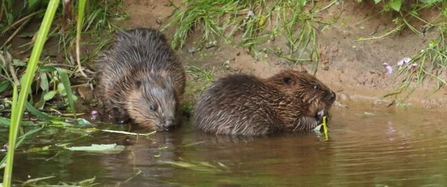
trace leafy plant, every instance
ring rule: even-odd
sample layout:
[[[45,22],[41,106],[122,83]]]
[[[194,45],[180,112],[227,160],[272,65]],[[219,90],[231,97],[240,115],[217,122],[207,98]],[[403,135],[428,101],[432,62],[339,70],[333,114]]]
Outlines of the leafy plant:
[[[70,111],[75,112],[74,107],[74,103],[77,99],[75,95],[72,93],[69,79],[69,75],[66,69],[59,68],[52,66],[42,66],[37,70],[37,74],[35,79],[36,87],[31,89],[30,92],[37,94],[41,93],[42,97],[40,101],[36,103],[39,109],[43,109],[47,101],[51,100],[59,95],[64,101],[64,106],[70,106]],[[0,80],[0,93],[7,91],[14,84],[20,83],[17,77],[22,77],[22,72],[16,71],[25,68],[26,63],[21,60],[17,59],[11,59],[11,55],[4,50],[3,55],[0,54],[0,58],[2,74]]]

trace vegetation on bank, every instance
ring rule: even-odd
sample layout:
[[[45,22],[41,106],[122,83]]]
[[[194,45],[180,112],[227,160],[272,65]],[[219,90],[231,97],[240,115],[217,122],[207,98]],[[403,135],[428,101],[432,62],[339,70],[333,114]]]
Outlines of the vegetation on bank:
[[[94,71],[90,63],[102,48],[109,44],[112,40],[103,38],[118,29],[115,23],[126,18],[120,0],[110,0],[88,1],[65,1],[61,2],[57,0],[43,1],[33,0],[27,1],[7,0],[1,2],[0,19],[0,87],[0,127],[10,127],[8,160],[4,159],[0,162],[0,167],[7,162],[2,184],[7,187],[10,183],[14,149],[28,136],[39,131],[50,124],[64,128],[88,124],[88,122],[78,117],[75,108],[77,98],[70,88],[93,84]],[[337,16],[329,18],[322,15],[322,11],[344,2],[336,0],[323,4],[308,0],[265,0],[255,1],[243,0],[237,1],[215,0],[186,0],[180,5],[176,5],[170,21],[163,29],[174,28],[175,31],[172,46],[176,48],[184,47],[191,32],[201,32],[203,37],[197,43],[197,49],[200,50],[218,42],[238,42],[256,57],[263,53],[270,53],[295,63],[313,62],[318,64],[319,56],[317,47],[318,31],[336,22]],[[389,20],[395,23],[395,28],[377,38],[361,38],[357,40],[372,40],[390,36],[409,29],[418,35],[424,35],[426,31],[432,29],[439,33],[439,37],[429,43],[427,47],[413,57],[410,63],[399,69],[399,74],[406,78],[395,94],[410,92],[427,79],[434,80],[436,90],[446,85],[446,79],[439,76],[446,71],[447,63],[445,35],[447,31],[446,21],[447,15],[447,4],[441,0],[415,0],[407,2],[403,0],[358,0],[359,3],[370,3],[382,7],[378,13],[392,12],[393,17]],[[288,42],[288,51],[259,46],[278,37],[285,37]],[[187,72],[200,79],[212,80],[212,72],[195,67],[189,67]],[[426,9],[438,11],[439,22],[430,22],[422,18],[418,13]],[[21,120],[25,109],[39,120]],[[425,26],[420,30],[411,23],[415,21],[422,22]],[[18,133],[22,128],[18,125],[33,127],[30,131]],[[19,46],[13,42],[16,40],[28,41]],[[413,62],[418,62],[418,66],[410,68]]]
[[[81,58],[81,48],[91,45],[96,47],[90,55],[95,55],[103,46],[107,45],[107,40],[102,39],[104,33],[114,32],[115,27],[111,18],[116,18],[118,14],[111,15],[110,2],[116,7],[120,7],[120,1],[95,1],[89,4],[89,8],[85,13],[86,5],[86,0],[73,2],[64,0],[62,11],[57,11],[60,4],[59,0],[52,0],[47,2],[37,1],[10,1],[2,1],[2,7],[0,11],[1,22],[0,27],[1,33],[0,38],[4,39],[0,55],[1,64],[0,93],[2,97],[0,123],[2,127],[9,127],[9,131],[7,147],[7,155],[0,161],[0,165],[4,170],[2,186],[11,186],[12,172],[15,148],[23,141],[25,137],[37,132],[43,128],[35,128],[21,135],[18,141],[19,131],[23,131],[22,125],[30,124],[31,126],[52,124],[66,127],[71,126],[73,122],[80,126],[86,121],[76,117],[75,103],[76,97],[71,90],[70,77],[83,76],[87,83],[91,80],[85,72],[89,64],[83,64],[93,56],[85,55]],[[42,112],[42,109],[52,108],[53,104],[47,102],[57,97],[61,98],[64,111],[70,111],[75,121],[67,122],[68,118],[52,115]],[[33,29],[40,28],[31,34],[30,42],[20,46],[11,46],[12,41],[22,33],[26,33],[28,27]],[[11,48],[18,54],[28,54],[32,48],[31,56],[26,60],[15,59],[10,53]],[[25,109],[39,119],[27,121],[22,122]],[[90,38],[88,43],[81,43],[81,34]],[[36,93],[40,97],[36,103],[31,96],[29,100],[30,92],[33,97]],[[60,58],[54,60],[41,54],[53,55]],[[36,25],[32,25],[32,20],[42,20],[43,16],[43,21]],[[6,114],[10,114],[10,119],[5,118]],[[44,43],[48,44],[44,50]]]
[[[172,16],[171,22],[167,24],[165,28],[175,27],[172,46],[178,48],[184,47],[188,36],[192,33],[201,33],[202,37],[197,45],[199,50],[219,41],[228,42],[236,41],[256,57],[263,53],[271,53],[294,63],[316,63],[318,67],[319,57],[317,37],[318,31],[324,30],[339,19],[339,14],[328,18],[323,11],[333,6],[343,6],[343,1],[336,0],[324,2],[318,2],[306,0],[277,0],[269,1],[263,0],[254,2],[246,0],[237,1],[185,0],[181,6],[177,6]],[[435,80],[435,90],[439,89],[446,84],[446,79],[440,75],[446,71],[447,62],[444,36],[446,32],[447,8],[447,2],[440,0],[357,0],[358,3],[367,3],[373,6],[379,7],[376,15],[370,17],[371,20],[377,15],[387,13],[391,14],[390,21],[394,23],[395,27],[379,36],[368,38],[358,38],[359,41],[368,40],[376,40],[397,35],[408,29],[423,37],[428,30],[435,30],[439,33],[439,37],[430,42],[429,46],[411,58],[412,60],[399,69],[399,75],[406,79],[396,91],[386,96],[398,95],[407,91],[407,96],[426,79]],[[278,37],[283,37],[287,38],[288,52],[275,48],[265,47],[261,45]],[[421,17],[420,13],[427,10],[437,12],[438,16],[430,22]],[[422,28],[417,28],[414,23],[422,24]],[[415,63],[419,63],[417,67],[413,67]]]

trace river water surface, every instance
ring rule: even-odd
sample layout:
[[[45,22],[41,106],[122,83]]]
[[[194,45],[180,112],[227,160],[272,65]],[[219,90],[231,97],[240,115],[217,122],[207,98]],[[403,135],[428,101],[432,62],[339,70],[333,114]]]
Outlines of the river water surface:
[[[52,151],[45,153],[17,153],[14,171],[14,181],[24,181],[28,179],[49,176],[57,176],[46,182],[71,181],[78,181],[94,177],[99,186],[447,186],[447,113],[443,110],[419,109],[396,109],[382,110],[364,107],[341,108],[335,108],[329,126],[329,141],[317,133],[293,134],[283,134],[269,137],[243,138],[218,137],[197,132],[189,125],[185,125],[179,130],[169,133],[157,133],[151,136],[137,138],[131,136],[102,133],[95,134],[78,142],[79,145],[89,145],[93,143],[115,143],[127,146],[123,152],[116,154],[99,154],[65,151]]]

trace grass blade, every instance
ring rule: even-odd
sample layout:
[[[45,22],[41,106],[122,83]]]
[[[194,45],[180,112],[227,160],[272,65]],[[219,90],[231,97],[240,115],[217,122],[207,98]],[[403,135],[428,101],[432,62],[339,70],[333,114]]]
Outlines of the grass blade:
[[[79,72],[85,77],[87,78],[87,75],[83,72],[81,63],[80,54],[80,45],[82,28],[85,10],[86,0],[80,0],[78,5],[78,17],[77,24],[76,43],[76,58]],[[74,112],[74,108],[72,108],[73,110]],[[65,87],[65,84],[64,85]]]
[[[72,93],[69,77],[65,69],[57,68],[55,68],[59,75],[61,79],[62,84],[63,84],[67,94],[67,98],[71,109],[73,113],[73,115],[76,119],[76,112],[74,104],[74,100],[73,91]]]
[[[33,106],[28,102],[26,104],[26,108],[30,113],[34,115],[40,119],[49,120],[51,120],[51,117],[48,115],[40,111]]]

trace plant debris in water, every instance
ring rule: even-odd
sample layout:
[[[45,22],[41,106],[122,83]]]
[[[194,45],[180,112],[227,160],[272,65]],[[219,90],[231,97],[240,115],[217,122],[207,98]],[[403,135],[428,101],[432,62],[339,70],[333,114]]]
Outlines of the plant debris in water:
[[[219,162],[217,162],[217,164],[218,165],[207,162],[203,162],[193,161],[189,162],[182,160],[178,161],[164,161],[160,163],[170,164],[174,166],[197,171],[216,172],[224,172],[224,171],[229,168],[223,164]]]
[[[93,152],[97,153],[114,154],[122,152],[124,150],[125,146],[114,144],[93,144],[90,146],[79,146],[67,147],[65,148],[71,151],[78,151]]]
[[[55,176],[46,176],[48,177],[43,177],[30,179],[22,183],[22,186],[74,186],[81,186],[86,187],[95,186],[99,184],[94,182],[96,178],[95,177],[76,182],[69,182],[71,183],[63,182],[59,182],[58,184],[54,184],[52,185],[42,181],[50,179],[55,178]]]

